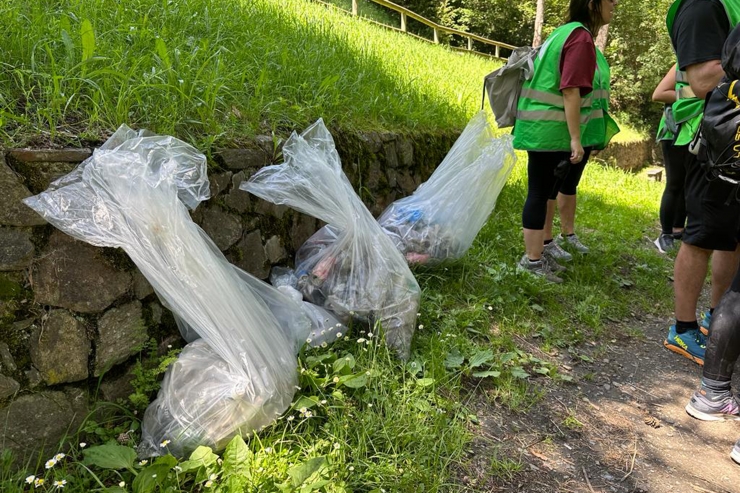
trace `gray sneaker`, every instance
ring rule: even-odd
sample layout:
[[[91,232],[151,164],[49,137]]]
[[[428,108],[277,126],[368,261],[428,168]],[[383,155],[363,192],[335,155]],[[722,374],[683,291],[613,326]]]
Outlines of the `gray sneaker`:
[[[583,244],[575,234],[566,236],[559,234],[557,238],[553,241],[556,242],[560,245],[564,244],[571,247],[580,253],[589,253],[589,248]]]
[[[544,248],[543,253],[547,255],[552,259],[558,261],[572,261],[572,255],[566,251],[559,245],[555,241],[551,241],[551,242],[545,245]]]
[[[549,265],[552,272],[563,272],[567,270],[566,267],[558,263],[556,259],[546,251],[543,251],[542,258],[547,261]]]
[[[535,275],[543,277],[548,281],[554,283],[562,283],[563,279],[554,274],[551,266],[546,257],[543,256],[543,258],[536,262],[531,262],[525,253],[518,264],[518,269],[529,272]]]
[[[725,394],[713,399],[707,398],[705,391],[700,390],[695,392],[685,408],[686,412],[691,416],[697,419],[705,421],[740,420],[740,405],[734,396],[729,391]]]
[[[740,440],[739,440],[734,444],[733,449],[731,452],[731,457],[734,462],[738,464],[740,464]]]

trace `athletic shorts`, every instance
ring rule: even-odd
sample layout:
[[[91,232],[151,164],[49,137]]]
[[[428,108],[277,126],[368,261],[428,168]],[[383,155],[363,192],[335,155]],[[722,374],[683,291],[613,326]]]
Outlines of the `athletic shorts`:
[[[685,191],[687,218],[687,222],[682,241],[690,245],[709,250],[734,251],[740,241],[740,202],[738,198],[740,189],[734,185],[717,178],[710,179],[706,171],[695,157],[688,162]]]

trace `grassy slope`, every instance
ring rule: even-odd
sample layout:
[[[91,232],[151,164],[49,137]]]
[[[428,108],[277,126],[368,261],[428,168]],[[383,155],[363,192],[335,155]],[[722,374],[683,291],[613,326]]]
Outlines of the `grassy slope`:
[[[199,145],[232,141],[260,131],[300,129],[321,116],[329,123],[346,127],[398,129],[419,128],[462,128],[479,103],[481,78],[496,66],[492,61],[443,49],[355,20],[335,10],[302,0],[182,0],[164,5],[160,0],[133,0],[115,5],[99,0],[29,2],[10,0],[0,5],[0,23],[6,35],[0,49],[0,126],[5,144],[20,144],[39,131],[54,138],[74,141],[76,131],[94,139],[123,123],[181,136]]]
[[[224,464],[210,463],[208,474],[160,472],[158,477],[175,491],[204,491],[209,474],[215,474],[213,491],[299,491],[299,468],[311,459],[325,458],[324,465],[303,484],[324,480],[323,491],[456,491],[454,473],[465,467],[464,448],[477,424],[464,405],[480,385],[491,401],[524,412],[538,395],[538,379],[568,380],[555,361],[540,361],[518,350],[518,337],[536,337],[543,349],[566,348],[575,355],[584,341],[606,344],[615,337],[639,337],[640,327],[606,331],[611,319],[627,319],[631,311],[665,312],[670,300],[670,264],[643,239],[655,235],[660,185],[595,163],[587,167],[579,195],[578,227],[594,254],[576,259],[561,286],[546,285],[517,272],[514,267],[522,249],[519,217],[526,190],[525,161],[520,159],[495,211],[465,259],[445,267],[415,272],[424,292],[413,358],[403,366],[389,357],[383,346],[363,341],[376,339],[358,329],[331,347],[301,354],[301,387],[294,406],[273,426],[247,442],[252,454],[241,467],[251,475],[246,480],[227,467],[234,459],[226,454]],[[477,105],[479,75],[491,69],[487,64],[366,26],[303,2],[290,1],[281,10],[272,2],[257,0],[247,9],[253,30],[262,22],[261,36],[233,33],[237,23],[220,11],[228,2],[212,3],[208,15],[200,8],[189,32],[182,23],[163,29],[165,23],[190,16],[186,1],[164,20],[153,7],[145,23],[142,14],[154,2],[132,1],[117,10],[89,0],[58,2],[93,22],[97,35],[96,53],[108,54],[110,60],[91,62],[86,76],[134,98],[105,107],[88,82],[65,78],[56,80],[64,87],[78,85],[76,94],[88,94],[74,111],[90,111],[83,121],[103,133],[119,110],[160,131],[172,129],[198,140],[209,125],[221,130],[218,139],[233,139],[238,132],[255,131],[262,118],[277,129],[302,125],[321,115],[341,125],[394,128],[462,126]],[[70,436],[69,456],[51,469],[43,469],[44,457],[13,476],[0,466],[0,490],[29,491],[22,478],[34,472],[50,481],[67,479],[66,491],[81,492],[125,482],[128,492],[135,477],[151,477],[150,463],[112,472],[95,466],[82,467],[79,440],[96,445],[138,426],[129,404],[112,419],[91,418],[79,434]],[[174,46],[209,26],[222,34],[218,40],[175,63]],[[59,33],[61,14],[34,13],[52,26],[33,28],[27,44],[16,32],[11,48],[23,43],[45,58],[34,29]],[[169,80],[173,75],[198,94],[216,93],[204,109],[193,108]],[[46,78],[28,63],[12,72],[15,81],[24,73],[40,85],[28,103],[37,106],[49,95],[41,86]],[[13,137],[46,125],[29,109],[20,125],[3,127]],[[204,62],[217,46],[238,41],[251,44],[234,56],[233,45],[222,51],[224,62]],[[154,55],[155,32],[160,34],[171,54],[172,71],[160,70],[164,52]],[[91,73],[105,65],[129,73],[131,78]],[[151,50],[138,57],[123,58],[126,43]],[[190,121],[198,115],[208,119],[211,110],[215,116],[206,126]],[[498,461],[518,458],[492,458],[491,474],[496,474]],[[456,75],[430,80],[440,69]],[[140,19],[133,23],[111,21],[123,17]],[[291,29],[275,28],[276,17]],[[240,117],[229,108],[238,100]],[[4,15],[21,5],[14,0]],[[153,66],[155,75],[138,75]],[[236,87],[249,92],[250,98],[242,97]],[[71,64],[64,73],[80,73]],[[258,69],[244,73],[247,62]],[[341,74],[339,79],[325,79],[333,73]]]

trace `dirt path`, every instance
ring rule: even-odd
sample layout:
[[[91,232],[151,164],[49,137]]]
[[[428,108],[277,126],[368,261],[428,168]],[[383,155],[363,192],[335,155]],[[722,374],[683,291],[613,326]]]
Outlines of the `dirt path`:
[[[586,344],[578,350],[594,359],[593,363],[586,363],[579,357],[565,352],[555,356],[564,371],[570,371],[579,383],[572,385],[545,385],[545,397],[525,413],[516,413],[491,403],[487,396],[494,390],[478,392],[479,400],[473,405],[480,423],[461,481],[472,491],[572,492],[729,493],[740,492],[740,467],[729,458],[729,453],[740,432],[740,422],[707,423],[694,420],[683,409],[700,378],[700,367],[662,347],[667,324],[665,319],[639,317],[630,323],[643,329],[646,337],[637,339],[621,336],[605,345]],[[629,326],[615,324],[614,330],[621,334],[632,333]],[[504,461],[492,476],[491,457]],[[526,349],[536,354],[537,346],[529,345]]]

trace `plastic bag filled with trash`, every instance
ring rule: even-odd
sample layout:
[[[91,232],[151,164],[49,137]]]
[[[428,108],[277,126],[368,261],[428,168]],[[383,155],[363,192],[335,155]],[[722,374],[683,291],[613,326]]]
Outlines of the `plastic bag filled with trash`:
[[[484,112],[480,111],[471,120],[442,162],[429,179],[412,194],[391,204],[381,215],[378,222],[410,264],[429,264],[462,257],[467,251],[494,208],[498,197],[516,161],[511,136],[507,134],[495,139]]]
[[[190,332],[191,341],[167,371],[157,398],[147,409],[143,420],[140,456],[152,456],[170,452],[179,456],[201,444],[220,450],[235,434],[246,434],[268,425],[291,404],[297,381],[296,348],[311,330],[311,321],[298,305],[276,289],[231,265],[202,229],[191,220],[187,208],[193,209],[209,195],[206,160],[195,148],[175,138],[135,132],[123,125],[103,146],[71,173],[53,183],[48,190],[24,201],[52,224],[74,237],[97,246],[118,247],[124,249],[151,284],[162,301],[176,315],[180,327]],[[166,450],[159,445],[169,440]]]
[[[320,219],[328,224],[305,242],[298,251],[295,258],[297,286],[307,300],[330,311],[346,322],[352,317],[372,323],[379,320],[384,330],[386,342],[402,358],[408,357],[419,305],[420,289],[403,257],[383,231],[357,195],[343,171],[333,138],[321,119],[298,136],[295,132],[283,146],[284,164],[264,167],[239,187],[271,202],[288,205],[302,212]]]

